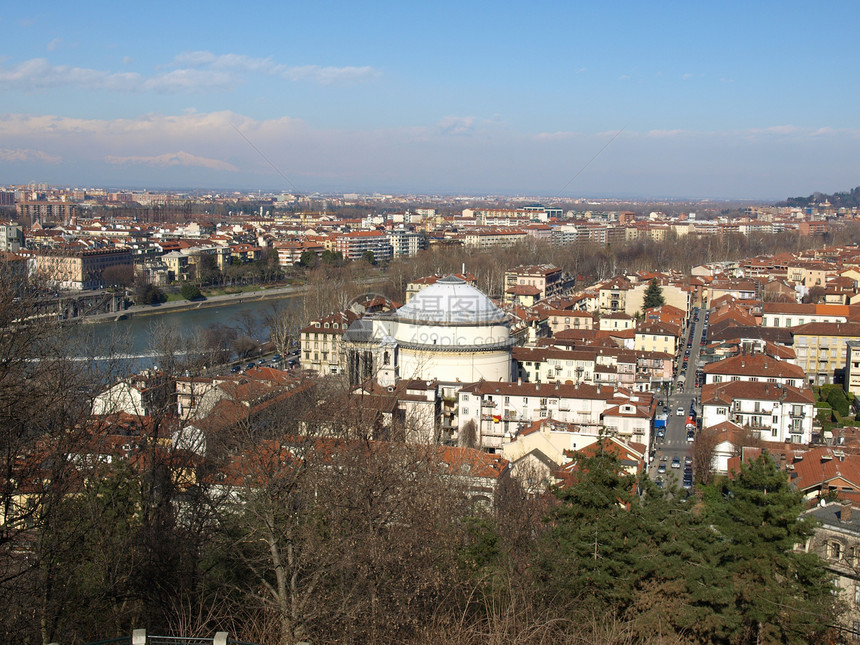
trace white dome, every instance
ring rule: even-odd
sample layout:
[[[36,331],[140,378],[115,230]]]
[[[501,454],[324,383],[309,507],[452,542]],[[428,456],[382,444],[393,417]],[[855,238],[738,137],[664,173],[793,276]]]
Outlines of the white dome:
[[[395,316],[398,321],[406,322],[460,325],[474,325],[503,324],[509,319],[484,293],[457,277],[448,276],[421,290],[405,305],[397,310]]]

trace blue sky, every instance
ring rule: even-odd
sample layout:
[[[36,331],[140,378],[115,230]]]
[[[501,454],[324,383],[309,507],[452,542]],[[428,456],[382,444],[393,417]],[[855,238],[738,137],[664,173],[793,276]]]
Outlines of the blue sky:
[[[67,185],[244,188],[271,190],[726,198],[773,199],[860,186],[857,27],[860,2],[740,2],[700,3],[588,2],[372,2],[260,3],[253,0],[239,3],[155,2],[133,6],[112,2],[46,2],[0,8],[0,185],[36,181]]]

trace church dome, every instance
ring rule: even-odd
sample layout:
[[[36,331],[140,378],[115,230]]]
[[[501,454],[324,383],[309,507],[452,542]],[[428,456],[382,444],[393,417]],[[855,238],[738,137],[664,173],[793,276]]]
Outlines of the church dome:
[[[485,325],[502,324],[508,321],[507,315],[496,306],[483,292],[454,276],[448,276],[439,280],[414,295],[409,302],[396,311],[397,321],[423,324],[446,325]]]

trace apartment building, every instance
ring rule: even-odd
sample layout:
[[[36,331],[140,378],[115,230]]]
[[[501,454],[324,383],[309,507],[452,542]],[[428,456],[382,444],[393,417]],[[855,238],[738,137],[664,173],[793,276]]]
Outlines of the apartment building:
[[[634,348],[639,351],[661,352],[675,356],[679,350],[679,341],[682,333],[681,328],[670,323],[652,322],[643,322],[637,326],[634,339]]]
[[[551,264],[529,265],[524,265],[505,271],[504,277],[505,291],[506,289],[505,301],[509,303],[514,302],[515,287],[532,287],[536,289],[536,300],[541,300],[558,295],[563,291],[564,286],[563,275],[561,269]]]
[[[385,231],[356,231],[339,235],[335,242],[335,250],[341,253],[345,260],[359,260],[366,252],[372,252],[375,260],[380,261],[390,260],[393,256],[393,249]]]
[[[791,328],[793,336],[797,363],[806,373],[807,383],[814,385],[842,382],[848,354],[848,341],[860,341],[860,323],[813,322]]]
[[[132,267],[132,256],[129,250],[107,249],[105,250],[47,250],[37,253],[35,257],[35,268],[37,275],[63,289],[81,290],[98,289],[104,287],[103,274],[108,268],[122,266]]]
[[[302,368],[314,371],[321,375],[332,374],[341,374],[345,372],[347,363],[346,356],[343,346],[343,336],[351,324],[359,318],[358,314],[348,310],[341,312],[334,313],[313,322],[300,330],[300,355]]]
[[[458,394],[459,437],[475,436],[478,443],[485,450],[496,453],[501,452],[502,442],[514,435],[522,424],[528,424],[541,419],[550,419],[585,426],[599,427],[604,425],[603,415],[609,409],[622,404],[637,404],[652,395],[647,393],[634,395],[611,387],[580,384],[545,384],[490,382],[482,381],[463,387]],[[647,446],[650,441],[650,421],[646,424],[631,424],[629,427],[645,434],[637,434],[630,438]]]
[[[806,381],[804,370],[799,366],[773,357],[763,353],[742,353],[735,356],[706,365],[703,370],[705,378],[705,384],[722,383],[737,381],[775,383],[797,387],[802,387]]]
[[[847,321],[852,312],[850,306],[819,304],[803,304],[772,302],[764,302],[762,310],[762,319],[761,326],[766,327],[791,327],[815,322],[838,323],[843,323]]]
[[[728,421],[755,432],[762,440],[808,444],[811,440],[815,398],[812,391],[778,383],[739,381],[724,383],[705,384],[702,389],[701,400],[703,409],[702,420],[703,427],[712,427]]]

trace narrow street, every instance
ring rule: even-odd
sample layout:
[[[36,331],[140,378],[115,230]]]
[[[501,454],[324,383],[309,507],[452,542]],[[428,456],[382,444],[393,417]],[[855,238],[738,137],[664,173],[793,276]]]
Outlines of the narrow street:
[[[693,317],[687,334],[683,337],[678,360],[678,367],[673,389],[668,398],[663,400],[668,415],[665,438],[655,439],[656,457],[649,471],[652,477],[662,476],[663,481],[670,483],[673,477],[679,486],[682,480],[685,456],[689,455],[693,444],[687,440],[686,420],[694,411],[697,419],[701,412],[699,397],[701,388],[696,387],[696,373],[701,347],[701,337],[704,326],[704,312],[700,312],[697,319]],[[686,369],[682,368],[688,341],[692,341],[689,348],[690,352]],[[672,469],[672,463],[675,456],[680,461],[680,467]],[[665,465],[666,472],[657,474],[661,463]],[[677,414],[680,409],[683,414]]]

